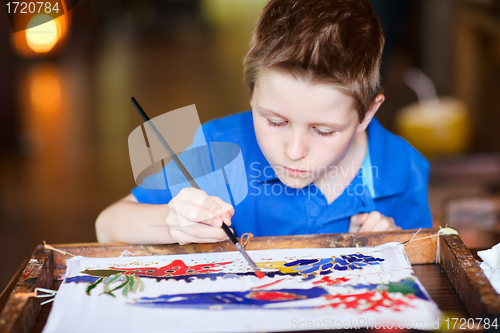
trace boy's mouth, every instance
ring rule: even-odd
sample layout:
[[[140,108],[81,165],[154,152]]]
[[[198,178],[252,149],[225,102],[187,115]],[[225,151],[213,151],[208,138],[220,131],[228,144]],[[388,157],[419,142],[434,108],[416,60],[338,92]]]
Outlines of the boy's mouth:
[[[296,176],[302,176],[308,173],[305,171],[283,167],[283,171],[284,169],[289,175]]]

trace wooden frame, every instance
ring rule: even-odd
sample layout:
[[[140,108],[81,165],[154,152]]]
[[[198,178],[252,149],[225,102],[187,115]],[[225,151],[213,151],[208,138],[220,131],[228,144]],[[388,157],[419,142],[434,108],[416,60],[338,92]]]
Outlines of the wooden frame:
[[[487,279],[468,249],[457,235],[441,235],[438,242],[436,229],[424,229],[404,248],[412,265],[439,263],[472,318],[483,318],[487,316],[500,315],[500,298]],[[0,332],[30,332],[37,318],[41,308],[41,300],[33,297],[16,297],[16,294],[33,292],[37,287],[50,288],[54,280],[60,279],[66,270],[65,255],[44,249],[43,245],[39,245],[34,252],[8,297],[6,304],[0,314]],[[309,235],[252,238],[247,250],[256,250],[286,248],[326,248],[375,246],[390,242],[406,242],[414,237],[416,230],[376,233],[338,234]],[[236,251],[235,247],[229,242],[211,244],[165,245],[129,245],[117,243],[104,244],[93,243],[53,245],[57,248],[73,254],[91,257],[116,257],[126,250],[135,255],[156,255],[210,252],[218,249],[222,251]]]

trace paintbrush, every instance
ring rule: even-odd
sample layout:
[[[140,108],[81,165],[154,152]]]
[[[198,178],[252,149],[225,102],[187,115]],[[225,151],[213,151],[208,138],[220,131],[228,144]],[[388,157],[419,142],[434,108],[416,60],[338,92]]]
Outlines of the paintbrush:
[[[201,189],[184,165],[153,123],[134,97],[131,97],[131,100],[137,110],[153,132],[156,137],[185,177],[189,182],[191,186],[197,189]],[[236,247],[247,261],[255,273],[258,278],[262,278],[265,276],[259,269],[241,245],[238,240],[228,226],[223,222],[222,224],[222,228]]]

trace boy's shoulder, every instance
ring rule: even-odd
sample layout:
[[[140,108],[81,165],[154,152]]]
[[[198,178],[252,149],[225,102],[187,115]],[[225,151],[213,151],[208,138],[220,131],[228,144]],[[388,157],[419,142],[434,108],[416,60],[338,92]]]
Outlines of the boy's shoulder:
[[[208,142],[226,141],[231,142],[246,140],[253,138],[255,138],[255,133],[253,124],[252,111],[245,111],[239,113],[212,120],[202,125],[203,131]]]
[[[377,191],[377,196],[385,196],[397,194],[403,192],[410,182],[417,184],[418,187],[427,185],[427,181],[429,169],[429,163],[414,147],[403,138],[392,133],[386,129],[374,118],[368,127],[368,132],[370,155],[372,166],[375,170],[374,184]]]

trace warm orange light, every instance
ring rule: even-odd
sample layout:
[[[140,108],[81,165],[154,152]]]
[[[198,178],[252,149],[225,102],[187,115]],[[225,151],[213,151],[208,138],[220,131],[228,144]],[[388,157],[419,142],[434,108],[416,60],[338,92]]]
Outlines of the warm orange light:
[[[36,14],[26,23],[27,30],[22,31],[12,34],[12,43],[16,51],[20,54],[26,57],[34,57],[42,55],[51,55],[57,53],[67,36],[68,25],[70,17],[69,13],[67,13],[43,24],[35,26],[39,21],[46,21],[47,17],[47,14]],[[31,26],[33,28],[27,28]]]
[[[34,111],[41,114],[56,113],[61,109],[62,100],[60,77],[57,70],[51,67],[43,67],[38,70],[33,72],[29,81],[29,88],[31,100],[31,104]]]
[[[44,53],[48,52],[53,49],[61,35],[61,31],[60,24],[55,20],[51,20],[49,16],[45,14],[37,14],[31,18],[31,19],[28,23],[28,27],[33,26],[33,27],[26,30],[26,38],[28,46],[34,51],[38,53]],[[41,24],[39,23],[45,21],[45,23]]]

